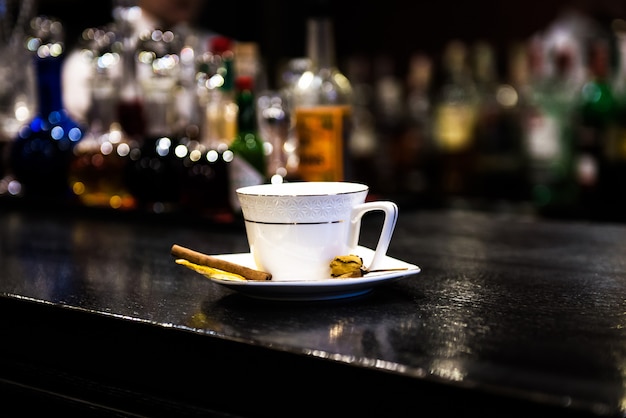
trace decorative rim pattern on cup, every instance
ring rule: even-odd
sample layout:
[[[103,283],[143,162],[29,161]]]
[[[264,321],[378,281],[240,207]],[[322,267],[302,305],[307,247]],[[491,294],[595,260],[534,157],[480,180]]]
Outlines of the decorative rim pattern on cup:
[[[242,187],[236,190],[238,195],[269,196],[287,196],[291,195],[310,196],[324,196],[357,193],[370,190],[368,186],[360,183],[342,182],[289,182],[291,183],[268,184],[264,184]]]
[[[352,207],[364,202],[368,190],[367,186],[358,187],[355,183],[349,187],[349,191],[323,195],[319,194],[291,195],[282,193],[266,194],[258,191],[266,188],[249,189],[242,193],[240,188],[237,192],[240,201],[244,219],[248,222],[279,224],[304,224],[340,222],[348,218]],[[267,190],[277,190],[276,188],[268,187]],[[254,193],[250,194],[251,189]]]

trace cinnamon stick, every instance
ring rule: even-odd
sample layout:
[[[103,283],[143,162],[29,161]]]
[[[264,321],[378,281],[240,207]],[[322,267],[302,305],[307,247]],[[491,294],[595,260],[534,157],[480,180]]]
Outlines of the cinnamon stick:
[[[184,259],[195,264],[202,265],[237,274],[248,280],[261,281],[271,280],[271,275],[272,274],[234,263],[212,256],[204,254],[182,246],[174,244],[171,249],[171,254],[178,258]]]

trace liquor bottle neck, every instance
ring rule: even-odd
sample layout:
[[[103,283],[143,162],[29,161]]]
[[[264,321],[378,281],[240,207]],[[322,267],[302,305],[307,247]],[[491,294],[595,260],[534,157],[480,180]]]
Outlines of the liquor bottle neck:
[[[335,58],[334,35],[333,24],[330,18],[321,17],[319,18],[310,18],[307,22],[307,55],[318,69],[330,68],[335,66]]]

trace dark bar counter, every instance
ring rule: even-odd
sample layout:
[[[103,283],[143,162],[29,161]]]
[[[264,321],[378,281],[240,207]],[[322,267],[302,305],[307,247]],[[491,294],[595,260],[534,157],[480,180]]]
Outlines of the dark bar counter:
[[[0,416],[62,415],[66,416],[177,417],[463,416],[473,412],[481,417],[576,416],[623,417],[626,406],[626,225],[541,219],[529,216],[457,211],[402,210],[388,255],[419,266],[422,272],[380,285],[363,296],[322,301],[277,301],[257,299],[221,286],[175,262],[169,250],[176,243],[211,255],[248,252],[243,221],[219,224],[192,218],[176,219],[155,216],[119,217],[71,211],[44,212],[7,207],[0,210]],[[367,215],[360,244],[373,248],[381,220],[374,215]]]

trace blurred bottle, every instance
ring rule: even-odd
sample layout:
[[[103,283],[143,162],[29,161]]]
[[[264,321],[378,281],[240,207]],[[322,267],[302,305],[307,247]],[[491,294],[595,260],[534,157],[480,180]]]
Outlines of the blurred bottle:
[[[88,47],[92,57],[93,73],[91,80],[91,103],[87,131],[83,140],[78,143],[74,149],[74,156],[69,171],[69,180],[72,190],[77,196],[81,204],[90,207],[127,210],[136,208],[136,200],[128,189],[124,175],[127,166],[130,162],[129,154],[132,145],[129,137],[122,128],[117,116],[117,107],[119,99],[119,83],[113,74],[122,63],[121,51],[117,48],[119,44],[115,33],[107,28],[92,28],[84,31],[83,38],[89,40]]]
[[[255,42],[247,41],[236,41],[233,46],[234,56],[233,68],[235,77],[244,76],[252,78],[254,92],[257,96],[260,91],[265,91],[269,89],[266,71],[264,67],[259,49],[259,45]]]
[[[501,94],[501,101],[510,103],[504,106],[507,120],[510,124],[507,130],[514,139],[512,143],[513,149],[517,148],[518,158],[514,157],[517,175],[513,177],[516,185],[515,190],[510,191],[508,196],[522,207],[531,203],[531,185],[529,179],[529,164],[526,146],[527,121],[534,117],[538,114],[537,105],[534,99],[534,87],[540,83],[540,79],[542,56],[538,56],[531,52],[532,48],[529,42],[519,42],[511,45],[508,51],[507,64],[508,84],[504,85],[505,90]],[[505,86],[510,86],[513,90],[508,90]]]
[[[379,55],[374,58],[374,66],[373,83],[374,87],[373,106],[377,152],[372,169],[376,178],[372,186],[373,190],[386,196],[393,196],[397,197],[404,192],[403,187],[406,185],[402,166],[406,166],[406,159],[411,158],[412,151],[404,148],[403,139],[406,132],[407,113],[405,99],[405,83],[396,74],[396,64],[391,56]]]
[[[606,208],[607,216],[615,220],[622,221],[626,220],[626,177],[626,20],[620,19],[615,19],[612,24],[612,28],[616,43],[617,65],[612,82],[612,87],[617,104],[616,114],[617,130],[607,148],[607,174],[604,180],[606,193],[611,196],[610,200],[612,204]]]
[[[283,146],[286,162],[287,175],[284,179],[291,180],[300,180],[298,171],[299,161],[299,156],[297,150],[298,143],[296,130],[295,103],[294,92],[298,81],[305,72],[312,69],[312,63],[310,58],[306,57],[298,57],[290,59],[284,64],[284,68],[280,72],[280,76],[278,82],[278,93],[282,99],[282,106],[285,108],[289,115],[288,137]]]
[[[446,46],[443,52],[441,67],[443,74],[443,80],[439,85],[436,93],[433,111],[433,139],[437,149],[437,157],[439,162],[438,185],[437,189],[443,201],[457,198],[466,199],[473,194],[471,175],[474,163],[474,136],[479,102],[477,90],[468,65],[468,50],[464,42],[459,40],[452,40]]]
[[[372,67],[370,58],[364,55],[354,55],[347,58],[345,64],[346,74],[351,83],[353,90],[353,115],[352,119],[353,125],[349,142],[349,149],[352,167],[352,176],[355,181],[367,184],[370,188],[370,194],[376,195],[381,193],[381,180],[376,167],[379,154],[379,143],[378,139],[374,104],[375,94],[373,83]]]
[[[230,163],[229,140],[226,135],[235,135],[236,129],[232,122],[237,113],[237,107],[232,97],[234,75],[232,63],[231,39],[218,37],[210,41],[206,51],[196,59],[195,91],[198,121],[184,129],[182,141],[188,149],[188,153],[183,159],[183,170],[181,184],[181,205],[186,211],[219,223],[227,223],[232,221],[234,212],[230,203],[230,184],[229,177]]]
[[[252,93],[256,99],[256,109],[254,113],[258,121],[255,129],[262,140],[265,150],[266,168],[263,182],[266,178],[274,182],[280,182],[293,179],[288,169],[288,161],[289,143],[292,127],[292,114],[285,90],[273,90],[268,87],[267,75],[261,59],[258,44],[254,42],[237,41],[235,48],[235,64],[236,84],[243,84],[237,87],[237,96],[241,95],[239,88],[251,83]],[[238,120],[238,131],[242,122]],[[279,82],[280,86],[284,86],[283,82]],[[236,164],[231,168],[236,169]],[[242,111],[240,106],[238,112]]]
[[[436,152],[432,137],[433,95],[433,86],[434,64],[430,56],[423,53],[415,53],[410,58],[406,84],[407,88],[406,102],[407,114],[406,128],[394,152],[394,159],[397,163],[394,182],[398,184],[407,204],[420,207],[437,206],[442,203],[437,200],[435,192]]]
[[[129,188],[137,200],[139,209],[154,213],[171,212],[180,209],[180,191],[183,166],[181,161],[190,151],[181,141],[181,133],[176,130],[176,114],[174,96],[178,80],[180,46],[177,38],[172,32],[156,30],[142,36],[137,47],[138,71],[146,121],[146,133],[130,152],[131,163],[128,167],[126,174]]]
[[[0,62],[0,196],[8,193],[13,180],[13,176],[10,169],[10,147],[17,134],[20,127],[31,119],[36,109],[36,100],[34,76],[31,53],[25,46],[25,31],[35,11],[33,0],[5,2],[3,11],[0,15],[0,25],[3,29],[0,33],[0,53],[5,57],[11,57]]]
[[[207,142],[203,136],[203,125],[189,125],[181,137],[181,143],[186,149],[186,154],[182,159],[182,166],[180,193],[180,209],[191,214],[198,215],[205,219],[218,223],[230,223],[233,219],[233,210],[230,204],[229,161],[228,149],[214,146],[214,143]]]
[[[524,141],[528,164],[531,201],[540,214],[551,216],[575,216],[578,193],[575,175],[572,123],[573,112],[577,105],[581,85],[578,75],[576,49],[564,44],[551,50],[549,55],[552,72],[534,78],[532,101],[533,110],[524,121]]]
[[[606,189],[608,178],[608,152],[618,132],[617,125],[618,104],[613,92],[611,81],[611,53],[608,39],[599,38],[591,41],[588,47],[588,58],[587,63],[589,75],[580,92],[580,105],[576,110],[573,118],[575,149],[575,162],[576,178],[580,195],[580,208],[582,216],[596,218],[606,216],[605,211],[610,207],[609,202],[611,191]]]
[[[253,78],[249,76],[238,76],[236,80],[236,102],[238,107],[237,122],[237,132],[229,147],[233,154],[229,169],[231,193],[231,205],[236,212],[240,210],[238,198],[235,192],[237,188],[261,184],[267,182],[267,161],[264,143],[258,132],[258,124],[255,95],[253,89]]]
[[[114,26],[120,47],[121,69],[121,82],[119,86],[119,99],[117,103],[117,117],[123,130],[134,140],[140,140],[146,133],[146,120],[142,92],[137,73],[137,39],[133,28],[141,13],[141,9],[136,5],[134,0],[117,0],[113,8]]]
[[[308,181],[339,181],[351,178],[348,147],[352,126],[352,87],[346,76],[335,65],[335,45],[332,19],[322,9],[322,14],[317,14],[307,19],[307,55],[311,60],[313,67],[299,78],[294,89],[294,97],[296,128],[299,178]]]
[[[22,127],[11,146],[10,159],[12,171],[21,186],[24,197],[44,199],[58,203],[67,203],[72,195],[67,182],[68,171],[73,155],[73,149],[78,142],[83,139],[84,129],[68,115],[63,104],[61,85],[61,71],[64,49],[64,31],[60,21],[44,16],[38,16],[31,20],[32,35],[27,40],[28,47],[33,53],[36,76],[36,85],[38,101],[37,115],[26,125]]]
[[[260,92],[257,96],[257,112],[259,133],[264,142],[266,150],[267,166],[267,177],[273,183],[278,183],[294,180],[289,169],[289,142],[291,138],[292,118],[290,106],[285,96],[282,91],[270,90],[266,90]]]
[[[497,67],[495,52],[492,45],[484,41],[478,41],[472,48],[473,73],[479,98],[479,105],[474,135],[476,156],[473,177],[475,181],[476,195],[488,205],[497,205],[522,201],[526,198],[523,143],[519,111],[520,102],[519,94],[512,84],[501,82]]]
[[[209,69],[210,75],[208,81],[208,85],[205,109],[206,115],[206,134],[215,147],[223,146],[227,147],[237,133],[237,106],[235,98],[235,81],[236,77],[235,68],[234,41],[228,37],[216,36],[210,40]]]

